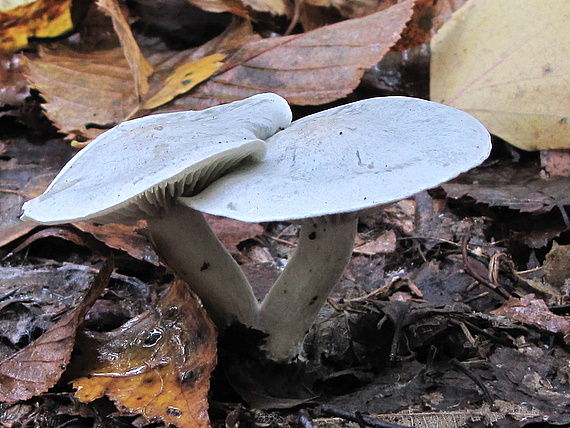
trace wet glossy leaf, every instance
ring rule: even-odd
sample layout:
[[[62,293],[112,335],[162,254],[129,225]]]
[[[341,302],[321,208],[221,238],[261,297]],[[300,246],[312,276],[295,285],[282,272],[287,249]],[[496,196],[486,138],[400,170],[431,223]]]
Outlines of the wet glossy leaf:
[[[7,401],[26,400],[51,388],[59,379],[69,362],[73,348],[77,328],[91,306],[107,285],[113,269],[113,261],[108,261],[101,269],[85,297],[79,306],[62,317],[54,326],[33,342],[21,350],[0,362],[0,401]]]
[[[170,288],[156,309],[148,311],[133,319],[119,329],[107,334],[98,336],[99,344],[94,364],[87,376],[74,381],[76,396],[85,403],[106,395],[114,401],[127,413],[139,413],[149,420],[160,419],[167,424],[173,424],[180,428],[190,427],[195,428],[209,426],[207,397],[210,374],[216,362],[216,337],[215,328],[207,316],[199,301],[182,282],[176,282]]]

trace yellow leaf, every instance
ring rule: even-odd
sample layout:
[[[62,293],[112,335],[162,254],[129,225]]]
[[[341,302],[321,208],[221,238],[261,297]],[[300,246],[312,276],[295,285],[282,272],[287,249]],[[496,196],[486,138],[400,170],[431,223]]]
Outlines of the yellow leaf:
[[[204,58],[184,64],[176,69],[165,81],[164,86],[159,92],[142,104],[141,108],[146,109],[153,109],[170,101],[175,97],[188,91],[211,76],[216,71],[220,68],[223,63],[221,61],[226,57],[222,54],[214,54]]]
[[[38,0],[7,10],[2,8],[0,12],[0,52],[5,52],[14,51],[27,46],[29,38],[33,37],[42,38],[49,38],[58,36],[72,29],[73,28],[70,9],[72,0]],[[9,7],[7,4],[2,6]]]
[[[121,10],[117,0],[99,0],[98,4],[112,19],[114,28],[120,41],[125,56],[131,69],[135,82],[135,87],[139,100],[147,93],[149,88],[148,81],[148,77],[153,73],[153,69],[143,56],[132,34],[130,26]]]
[[[166,425],[173,424],[180,428],[209,428],[207,393],[209,389],[210,374],[216,364],[216,330],[197,297],[180,281],[175,281],[162,300],[158,308],[148,311],[133,319],[117,330],[97,336],[98,349],[84,352],[86,360],[82,367],[88,371],[88,375],[74,381],[73,386],[77,388],[76,397],[83,402],[89,402],[106,395],[129,413],[139,413],[149,420],[162,419]],[[85,368],[88,364],[96,367]],[[81,348],[89,347],[88,343]]]
[[[522,149],[531,150],[570,147],[570,93],[568,87],[570,72],[569,28],[570,16],[570,2],[566,0],[527,0],[522,2],[515,0],[478,0],[469,2],[455,13],[432,40],[431,99],[466,111],[476,117],[494,134]]]

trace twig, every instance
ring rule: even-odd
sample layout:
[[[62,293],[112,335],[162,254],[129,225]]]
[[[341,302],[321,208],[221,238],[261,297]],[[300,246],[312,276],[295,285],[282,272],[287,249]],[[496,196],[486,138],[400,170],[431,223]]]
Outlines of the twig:
[[[459,371],[464,374],[474,382],[482,391],[486,401],[492,406],[494,405],[494,400],[492,397],[490,392],[484,384],[481,379],[469,370],[466,366],[456,359],[452,358],[449,362],[451,366]]]
[[[477,273],[471,264],[467,250],[467,246],[469,239],[467,233],[462,240],[462,244],[461,248],[463,261],[465,268],[465,272],[471,276],[480,283],[485,286],[491,289],[507,300],[512,296],[500,286],[492,283],[488,280]]]
[[[294,28],[297,24],[299,20],[300,16],[300,10],[302,2],[302,0],[295,0],[294,3],[294,12],[293,17],[289,25],[284,34],[284,36],[287,36],[291,34]]]
[[[339,417],[346,420],[358,423],[360,421],[366,425],[371,427],[378,428],[406,428],[405,426],[384,421],[378,418],[360,414],[358,416],[356,412],[350,412],[346,411],[326,405],[321,407],[322,412],[334,416]]]

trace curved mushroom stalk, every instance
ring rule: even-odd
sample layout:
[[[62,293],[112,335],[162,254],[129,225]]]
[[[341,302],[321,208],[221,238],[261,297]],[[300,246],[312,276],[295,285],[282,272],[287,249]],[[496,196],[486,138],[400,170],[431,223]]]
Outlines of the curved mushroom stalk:
[[[297,354],[302,340],[315,320],[319,311],[340,277],[350,259],[353,249],[357,226],[357,219],[354,215],[348,220],[340,220],[331,216],[327,216],[316,219],[304,220],[301,224],[300,239],[298,247],[282,273],[265,298],[260,308],[258,327],[268,335],[265,346],[269,357],[274,360],[280,361],[289,359]]]
[[[258,315],[258,304],[248,281],[238,265],[210,228],[202,213],[177,203],[166,208],[148,219],[148,229],[151,241],[157,253],[178,276],[188,283],[200,298],[212,319],[221,328],[237,321],[249,326],[253,325]]]

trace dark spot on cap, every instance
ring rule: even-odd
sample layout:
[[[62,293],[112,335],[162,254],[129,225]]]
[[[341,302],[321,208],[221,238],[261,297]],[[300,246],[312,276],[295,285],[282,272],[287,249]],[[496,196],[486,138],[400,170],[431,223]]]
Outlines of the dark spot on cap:
[[[315,296],[310,300],[309,305],[309,306],[314,304],[317,301],[318,297],[319,296]]]
[[[316,232],[311,232],[308,237],[309,237],[310,240],[312,240],[316,239]]]
[[[210,266],[211,265],[207,262],[204,262],[200,269],[200,271],[202,271],[207,270]]]

